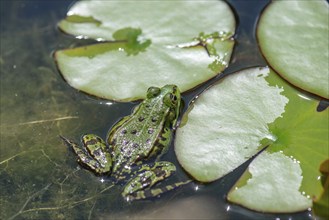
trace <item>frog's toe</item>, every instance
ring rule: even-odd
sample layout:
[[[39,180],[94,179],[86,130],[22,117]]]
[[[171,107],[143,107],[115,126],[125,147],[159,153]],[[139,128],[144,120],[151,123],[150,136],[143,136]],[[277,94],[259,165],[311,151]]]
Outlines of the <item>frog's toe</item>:
[[[79,145],[72,141],[62,136],[59,137],[65,142],[65,144],[68,146],[72,149],[77,156],[77,162],[82,166],[98,174],[102,174],[107,172],[110,170],[105,169],[104,171],[104,165],[100,164],[98,161],[91,157],[85,148],[79,146]]]
[[[78,157],[82,156],[87,154],[88,153],[84,150],[77,144],[73,141],[72,141],[69,139],[60,135],[60,137],[68,147],[70,147]]]
[[[102,174],[103,172],[101,165],[96,161],[92,158],[87,155],[78,155],[78,159],[77,160],[80,165],[96,173],[97,174]]]

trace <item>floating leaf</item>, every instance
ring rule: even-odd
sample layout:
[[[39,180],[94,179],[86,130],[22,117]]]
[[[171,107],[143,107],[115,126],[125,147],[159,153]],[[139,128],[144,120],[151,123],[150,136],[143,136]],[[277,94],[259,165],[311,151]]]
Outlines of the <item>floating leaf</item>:
[[[270,71],[266,68],[252,68],[226,77],[222,82],[214,86],[202,93],[196,101],[190,106],[194,108],[185,115],[186,125],[178,129],[176,133],[175,148],[176,154],[181,165],[193,176],[198,180],[204,182],[213,181],[223,176],[237,167],[257,153],[259,146],[259,142],[266,137],[271,137],[267,124],[272,122],[283,113],[288,99],[280,94],[282,89],[274,87],[270,87],[264,78]]]
[[[317,1],[273,1],[266,9],[262,15],[259,22],[257,32],[260,48],[268,62],[280,75],[293,84],[305,90],[323,97],[329,99],[329,69],[328,65],[329,55],[329,19],[329,6],[328,2],[323,0]]]
[[[253,161],[248,169],[228,195],[228,200],[255,210],[267,212],[293,212],[303,210],[311,206],[312,202],[310,198],[317,197],[322,190],[321,184],[318,178],[319,174],[318,165],[328,156],[328,110],[321,112],[316,112],[317,101],[299,93],[274,73],[265,68],[251,68],[227,77],[220,83],[207,90],[196,100],[188,114],[184,116],[185,125],[178,129],[176,134],[175,147],[177,158],[186,171],[200,181],[206,182],[215,180],[223,176],[237,167],[259,151],[264,146],[271,145]]]
[[[106,42],[101,42],[91,45],[76,48],[57,51],[55,57],[58,67],[66,81],[73,87],[84,92],[103,98],[121,101],[129,101],[144,98],[146,89],[151,86],[162,86],[166,84],[177,84],[182,91],[188,90],[215,76],[226,68],[229,62],[234,44],[232,37],[235,29],[235,18],[230,8],[224,1],[208,1],[200,2],[178,1],[81,1],[73,5],[68,14],[67,18],[60,22],[59,26],[63,31],[81,38],[90,38]]]
[[[267,212],[294,212],[304,210],[310,207],[312,203],[312,201],[303,195],[299,190],[303,178],[301,167],[289,157],[284,155],[283,153],[277,152],[271,154],[265,151],[252,162],[248,168],[248,170],[234,188],[228,195],[228,200],[258,211]]]

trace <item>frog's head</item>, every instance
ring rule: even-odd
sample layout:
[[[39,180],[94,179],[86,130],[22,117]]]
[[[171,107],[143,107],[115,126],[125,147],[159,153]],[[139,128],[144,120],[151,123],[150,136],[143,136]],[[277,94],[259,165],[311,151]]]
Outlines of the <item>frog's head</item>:
[[[178,87],[175,85],[166,85],[161,88],[155,87],[150,87],[147,92],[147,99],[157,98],[161,98],[162,102],[163,102],[164,106],[168,107],[170,110],[168,114],[168,120],[171,121],[173,126],[175,125],[180,112],[181,102],[181,94]]]

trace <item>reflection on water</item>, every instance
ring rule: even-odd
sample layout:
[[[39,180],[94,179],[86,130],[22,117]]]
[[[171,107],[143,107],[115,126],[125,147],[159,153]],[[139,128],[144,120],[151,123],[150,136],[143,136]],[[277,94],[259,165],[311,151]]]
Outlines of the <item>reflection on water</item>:
[[[61,33],[55,28],[57,21],[64,17],[67,9],[72,1],[34,1],[1,1],[1,54],[0,58],[1,72],[0,78],[1,82],[0,143],[0,219],[74,219],[145,218],[173,218],[244,219],[262,219],[267,216],[274,219],[274,215],[266,215],[246,210],[237,206],[226,204],[225,195],[239,174],[233,173],[214,183],[205,185],[199,184],[192,184],[157,199],[127,203],[121,199],[121,186],[112,186],[105,181],[89,172],[79,168],[72,153],[66,148],[58,137],[59,134],[78,139],[80,134],[92,132],[105,137],[108,128],[122,116],[129,113],[134,103],[122,104],[99,101],[77,92],[68,86],[58,73],[52,58],[52,50],[69,47],[76,44],[76,40]],[[246,40],[246,44],[239,42],[240,48],[248,47],[250,41]],[[237,51],[243,59],[247,57],[238,47]],[[172,150],[166,157],[175,158]],[[252,55],[254,61],[259,60],[259,55]],[[232,1],[232,5],[240,5],[239,1]],[[302,213],[294,216],[307,216]],[[280,219],[288,218],[287,214]],[[182,171],[180,175],[186,175]]]

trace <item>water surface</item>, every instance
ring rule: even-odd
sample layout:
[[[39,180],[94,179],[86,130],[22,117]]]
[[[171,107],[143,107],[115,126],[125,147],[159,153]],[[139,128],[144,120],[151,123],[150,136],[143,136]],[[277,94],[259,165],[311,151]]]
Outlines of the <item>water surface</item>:
[[[114,103],[95,99],[77,91],[67,85],[58,72],[52,57],[52,51],[85,43],[59,32],[55,24],[64,17],[72,1],[1,1],[1,53],[0,62],[1,68],[0,81],[1,85],[0,140],[0,219],[95,219],[124,218],[143,219],[147,218],[178,219],[277,219],[308,219],[311,213],[305,212],[289,215],[277,215],[257,213],[229,203],[225,199],[226,194],[246,166],[241,167],[219,180],[209,184],[194,183],[155,199],[128,203],[121,198],[121,186],[112,186],[104,179],[78,167],[73,154],[66,148],[58,137],[60,134],[77,139],[84,133],[95,133],[105,138],[108,129],[121,117],[128,114],[137,103]],[[254,35],[255,25],[260,12],[269,1],[245,1],[229,0],[230,5],[235,9],[238,22],[238,27],[236,37],[237,43],[233,56],[231,66],[225,71],[225,75],[250,66],[266,65],[259,52]],[[193,91],[183,95],[185,103],[189,103],[194,96],[215,82],[220,81],[220,77],[216,77]],[[172,147],[164,159],[177,163]],[[180,168],[178,178],[189,178]]]

